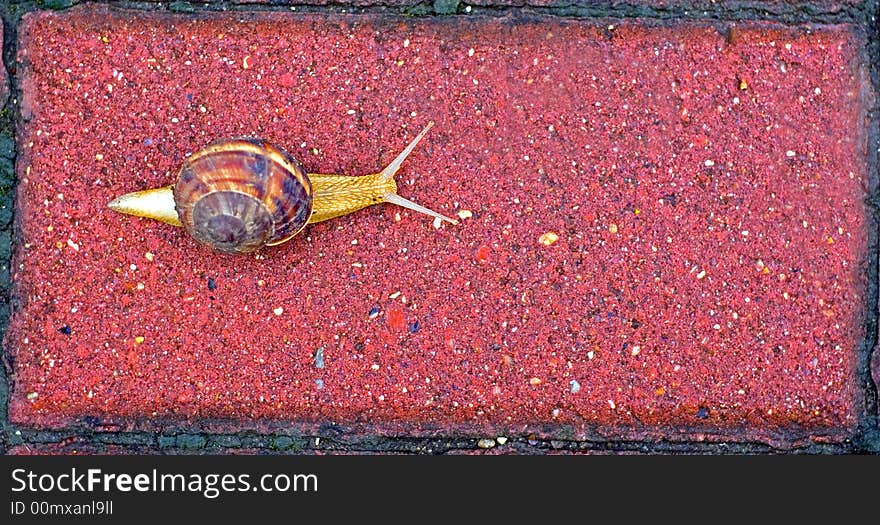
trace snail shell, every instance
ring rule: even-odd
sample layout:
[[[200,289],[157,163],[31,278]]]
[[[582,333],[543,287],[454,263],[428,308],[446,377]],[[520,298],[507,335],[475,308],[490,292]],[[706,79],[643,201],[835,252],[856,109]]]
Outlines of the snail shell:
[[[181,167],[173,192],[176,211],[183,226],[195,239],[223,253],[247,253],[263,246],[283,243],[301,231],[307,224],[313,208],[312,184],[300,163],[280,148],[258,139],[232,139],[215,142],[189,157]]]

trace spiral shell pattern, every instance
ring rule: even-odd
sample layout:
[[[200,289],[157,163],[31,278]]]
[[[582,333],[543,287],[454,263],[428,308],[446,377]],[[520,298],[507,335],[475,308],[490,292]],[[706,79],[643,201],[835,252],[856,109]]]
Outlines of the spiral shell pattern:
[[[227,253],[244,253],[254,251],[263,246],[281,244],[300,232],[306,225],[312,212],[313,202],[312,186],[302,166],[286,152],[261,140],[255,139],[232,139],[216,142],[195,153],[184,162],[173,190],[175,205],[180,220],[186,230],[199,241],[219,251]]]

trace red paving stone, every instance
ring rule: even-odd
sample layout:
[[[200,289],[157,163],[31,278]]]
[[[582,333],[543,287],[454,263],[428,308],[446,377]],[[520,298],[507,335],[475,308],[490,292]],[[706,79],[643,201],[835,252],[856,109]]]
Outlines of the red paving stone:
[[[94,444],[77,440],[72,440],[68,443],[56,444],[52,443],[42,444],[25,444],[13,446],[8,449],[5,454],[19,456],[48,455],[119,455],[139,453],[150,453],[144,449],[129,449],[124,447],[112,445],[97,446]]]
[[[8,91],[8,78],[6,68],[2,65],[0,65],[0,108],[3,108],[7,99]],[[4,41],[3,29],[4,28],[0,27],[0,49],[3,49]]]
[[[178,449],[164,449],[160,450],[144,446],[130,446],[95,444],[84,440],[75,439],[67,443],[57,444],[51,443],[25,444],[12,446],[6,451],[6,455],[24,456],[47,455],[115,455],[151,455],[161,453],[168,454],[191,453],[198,453],[198,451],[185,452]],[[209,448],[201,453],[229,455],[255,455],[265,453],[263,449],[237,448],[228,449],[218,448]]]
[[[702,0],[632,0],[626,3],[609,1],[604,6],[594,0],[571,0],[563,4],[556,0],[469,0],[465,2],[457,2],[453,0],[432,1],[429,3],[435,11],[468,13],[467,5],[486,7],[508,6],[521,7],[578,7],[599,9],[620,7],[625,9],[629,5],[640,5],[663,9],[676,6],[715,7],[726,4],[731,7],[757,7],[770,10],[774,7],[795,4],[809,4],[822,7],[828,12],[837,12],[844,6],[858,5],[861,0],[841,0],[834,2],[824,1],[805,2],[800,0],[728,0],[724,1]],[[310,0],[306,5],[340,5],[362,7],[381,5],[386,6],[418,6],[421,2],[417,0]],[[238,0],[244,4],[261,4],[278,5],[278,0]]]
[[[15,311],[6,342],[14,364],[9,416],[14,423],[47,428],[82,420],[147,429],[176,424],[228,429],[258,427],[280,420],[307,427],[327,422],[366,432],[519,434],[687,439],[842,439],[853,430],[863,412],[857,353],[864,336],[866,213],[865,109],[870,88],[860,54],[864,42],[847,26],[786,27],[738,23],[732,32],[694,24],[660,26],[551,19],[401,19],[366,17],[223,14],[177,16],[87,8],[27,15],[20,30],[20,78],[23,95],[18,165],[20,238],[14,258]],[[285,147],[312,172],[368,173],[388,162],[432,118],[437,124],[401,170],[401,193],[443,213],[472,212],[458,227],[433,228],[429,219],[387,205],[310,227],[294,241],[252,257],[211,254],[174,227],[110,212],[105,203],[120,193],[168,184],[185,155],[220,137],[255,133]],[[538,242],[547,231],[559,234],[553,245]],[[323,349],[323,369],[314,365],[318,348]]]

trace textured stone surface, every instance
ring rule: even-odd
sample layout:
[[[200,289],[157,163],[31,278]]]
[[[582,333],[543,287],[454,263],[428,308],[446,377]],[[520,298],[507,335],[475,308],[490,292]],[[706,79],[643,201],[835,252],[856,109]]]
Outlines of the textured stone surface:
[[[716,8],[720,5],[727,5],[731,8],[757,8],[772,11],[776,8],[783,6],[810,4],[818,12],[837,12],[844,6],[859,5],[859,0],[822,1],[806,2],[795,0],[727,0],[723,1],[701,0],[632,0],[628,1],[612,0],[599,1],[595,0],[470,0],[466,2],[455,0],[433,0],[427,3],[437,12],[442,14],[459,13],[466,13],[468,5],[482,7],[529,7],[552,8],[589,8],[598,10],[605,9],[626,8],[626,6],[645,6],[663,9],[678,6],[686,6]],[[417,9],[424,3],[417,0],[314,0],[298,2],[294,0],[240,0],[239,3],[259,5],[291,5],[295,7],[297,3],[309,5],[344,6],[364,7],[380,5],[389,6],[410,6]]]
[[[4,107],[7,99],[9,86],[8,83],[8,75],[5,66],[2,64],[0,64],[0,108]],[[4,28],[0,27],[0,50],[2,50],[4,45],[4,38],[3,29]]]
[[[794,28],[738,23],[734,29],[687,24],[662,26],[540,19],[401,19],[366,17],[224,14],[171,16],[91,7],[60,13],[31,13],[20,30],[22,121],[18,158],[20,236],[14,265],[15,311],[6,343],[13,367],[10,416],[15,423],[43,427],[81,422],[142,428],[176,424],[235,429],[276,423],[422,434],[484,431],[564,436],[767,439],[784,442],[809,435],[839,440],[853,430],[864,407],[856,366],[864,332],[866,220],[865,111],[869,89],[860,53],[863,43],[848,26]],[[105,203],[123,192],[169,184],[183,157],[218,137],[255,134],[284,146],[312,172],[369,173],[391,160],[429,119],[437,124],[400,172],[401,194],[448,214],[472,213],[456,227],[433,228],[429,219],[386,205],[311,227],[291,243],[248,257],[214,255],[171,226],[111,213]]]

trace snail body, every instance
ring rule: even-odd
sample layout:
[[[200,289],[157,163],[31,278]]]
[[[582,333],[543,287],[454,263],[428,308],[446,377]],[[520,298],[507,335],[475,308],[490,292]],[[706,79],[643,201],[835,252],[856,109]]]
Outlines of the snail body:
[[[389,165],[379,173],[362,176],[352,176],[325,174],[308,174],[299,162],[281,149],[259,139],[229,139],[216,142],[190,156],[182,165],[176,183],[171,186],[126,194],[111,201],[108,206],[115,211],[154,219],[184,228],[194,238],[218,251],[226,253],[248,253],[266,246],[282,244],[303,230],[306,225],[345,215],[371,205],[388,202],[456,224],[454,220],[399,196],[394,178],[402,163],[433,125],[429,123]]]

